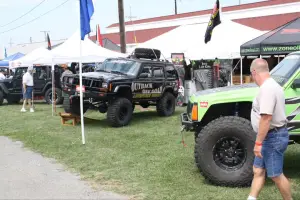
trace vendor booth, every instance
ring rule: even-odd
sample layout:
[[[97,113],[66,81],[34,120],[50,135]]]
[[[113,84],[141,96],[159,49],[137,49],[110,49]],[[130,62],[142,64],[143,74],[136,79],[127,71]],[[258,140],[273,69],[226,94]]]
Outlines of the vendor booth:
[[[269,32],[247,42],[243,44],[240,48],[241,56],[249,56],[272,55],[286,55],[292,52],[300,50],[300,18],[297,18]]]

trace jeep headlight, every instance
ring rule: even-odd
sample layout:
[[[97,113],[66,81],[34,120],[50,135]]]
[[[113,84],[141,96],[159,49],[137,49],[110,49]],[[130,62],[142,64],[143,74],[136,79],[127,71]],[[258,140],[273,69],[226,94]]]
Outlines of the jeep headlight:
[[[108,88],[108,83],[102,83],[102,87],[104,88]]]

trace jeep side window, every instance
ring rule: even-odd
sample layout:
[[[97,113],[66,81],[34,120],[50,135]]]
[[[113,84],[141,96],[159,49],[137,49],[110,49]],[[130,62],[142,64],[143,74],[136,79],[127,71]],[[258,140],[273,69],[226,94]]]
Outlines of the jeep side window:
[[[150,78],[152,77],[152,67],[148,65],[144,65],[146,66],[143,66],[142,71],[141,69],[140,77],[145,78],[146,78],[145,76],[147,75],[147,78]]]
[[[171,65],[167,65],[165,69],[166,73],[166,77],[169,78],[179,78],[177,76],[177,72],[175,68]]]
[[[162,67],[153,67],[153,77],[156,78],[164,78],[164,74],[163,69]]]
[[[35,69],[34,78],[37,79],[44,79],[48,76],[47,75],[45,67],[36,67]]]
[[[15,72],[15,76],[14,77],[18,79],[22,79],[23,75],[26,73],[27,69],[25,68],[17,68]]]

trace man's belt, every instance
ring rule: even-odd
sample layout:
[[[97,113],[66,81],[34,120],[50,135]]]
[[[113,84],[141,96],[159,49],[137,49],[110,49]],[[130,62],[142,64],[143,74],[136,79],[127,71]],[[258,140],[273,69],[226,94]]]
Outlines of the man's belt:
[[[287,124],[284,125],[280,127],[277,127],[273,128],[268,131],[269,132],[276,131],[277,133],[280,129],[288,127],[287,126]]]

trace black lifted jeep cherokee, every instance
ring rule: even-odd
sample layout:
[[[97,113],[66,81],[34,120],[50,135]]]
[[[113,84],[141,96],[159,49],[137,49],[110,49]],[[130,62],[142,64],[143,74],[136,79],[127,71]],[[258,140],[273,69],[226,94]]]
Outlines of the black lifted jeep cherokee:
[[[179,88],[179,76],[173,64],[167,61],[160,60],[161,51],[152,49],[137,48],[128,58],[113,58],[107,59],[93,72],[83,73],[82,77],[83,83],[83,112],[86,112],[90,107],[96,108],[102,113],[107,113],[107,118],[112,127],[119,127],[128,125],[131,120],[135,105],[139,105],[145,108],[156,104],[157,113],[161,116],[169,116],[173,114],[175,110],[176,100]],[[69,98],[64,98],[64,108],[66,112],[80,115],[79,80],[79,75],[68,75],[64,77],[62,85],[64,92],[68,94]]]

